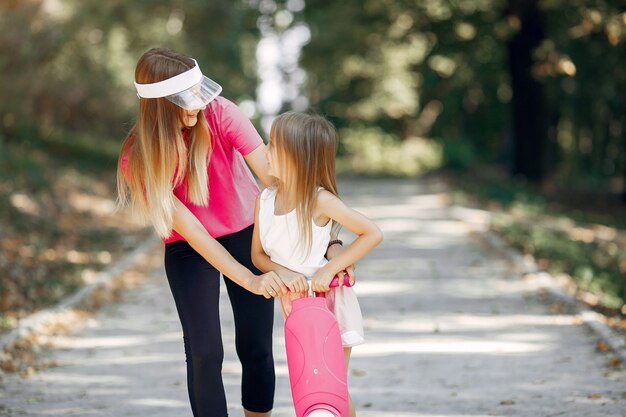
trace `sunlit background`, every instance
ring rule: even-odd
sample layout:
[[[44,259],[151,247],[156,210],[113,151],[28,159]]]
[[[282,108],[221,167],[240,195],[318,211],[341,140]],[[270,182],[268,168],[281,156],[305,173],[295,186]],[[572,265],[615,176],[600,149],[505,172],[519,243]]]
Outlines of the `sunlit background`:
[[[115,210],[115,164],[120,145],[134,121],[138,101],[133,87],[134,64],[142,53],[153,46],[167,46],[195,57],[206,74],[224,86],[223,95],[238,104],[265,137],[273,116],[288,109],[317,111],[332,120],[340,132],[338,164],[341,174],[418,177],[435,172],[450,175],[461,192],[497,200],[497,207],[509,210],[493,224],[522,250],[547,258],[564,257],[568,262],[550,264],[573,276],[604,305],[620,309],[626,297],[626,263],[623,206],[626,196],[626,61],[626,14],[620,0],[341,0],[187,0],[89,1],[79,0],[0,0],[0,311],[0,328],[11,328],[19,317],[56,301],[92,279],[95,273],[138,244],[148,232]],[[574,224],[536,218],[555,211],[557,217],[570,212]],[[605,229],[581,225],[575,222],[601,224]]]
[[[113,152],[132,121],[137,103],[132,88],[134,66],[140,54],[152,46],[165,45],[197,57],[206,73],[224,85],[224,95],[236,102],[265,130],[272,116],[284,109],[313,109],[329,116],[343,131],[342,155],[349,155],[350,170],[413,175],[445,164],[464,167],[477,163],[506,163],[512,171],[537,179],[552,175],[560,180],[591,182],[614,192],[623,191],[624,159],[624,12],[617,1],[428,0],[400,1],[373,0],[336,2],[312,0],[185,1],[87,2],[76,0],[3,0],[0,4],[2,28],[2,118],[0,126],[3,142],[26,138],[75,143],[67,135],[77,136],[87,143],[97,140],[102,152]],[[520,132],[534,137],[519,138]]]

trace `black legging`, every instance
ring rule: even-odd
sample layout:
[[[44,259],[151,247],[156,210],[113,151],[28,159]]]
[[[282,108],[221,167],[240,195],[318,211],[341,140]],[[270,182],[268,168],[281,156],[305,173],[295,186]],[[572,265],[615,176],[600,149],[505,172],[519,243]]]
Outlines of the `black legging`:
[[[194,417],[227,417],[227,408],[221,372],[224,353],[221,334],[219,310],[220,273],[203,258],[185,241],[176,241],[165,245],[165,269],[182,326],[187,366],[187,381],[191,406]],[[245,409],[255,412],[266,412],[272,410],[275,386],[275,375],[272,351],[272,339],[274,304],[272,299],[268,300],[261,296],[253,294],[230,280],[224,279],[233,310],[235,323],[236,351],[242,364],[242,404]],[[251,261],[250,250],[253,226],[243,230],[217,239],[237,261],[255,273],[259,273]]]

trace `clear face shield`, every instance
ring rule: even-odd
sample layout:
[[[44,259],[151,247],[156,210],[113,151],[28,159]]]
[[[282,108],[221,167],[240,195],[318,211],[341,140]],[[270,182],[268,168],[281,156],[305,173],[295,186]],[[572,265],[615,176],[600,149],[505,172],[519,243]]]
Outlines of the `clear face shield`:
[[[175,76],[159,82],[148,84],[139,84],[135,82],[138,96],[144,98],[165,98],[180,107],[187,110],[195,110],[203,108],[218,96],[222,90],[222,87],[214,81],[203,75],[194,59],[195,66],[189,70]]]

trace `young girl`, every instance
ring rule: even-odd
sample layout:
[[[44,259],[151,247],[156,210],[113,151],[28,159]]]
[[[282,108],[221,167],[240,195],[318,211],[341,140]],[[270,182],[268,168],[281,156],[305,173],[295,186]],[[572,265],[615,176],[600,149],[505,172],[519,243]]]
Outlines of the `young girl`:
[[[330,289],[329,284],[335,275],[363,257],[382,241],[382,233],[372,221],[356,211],[348,207],[338,198],[335,177],[335,154],[337,142],[335,129],[327,120],[320,116],[289,112],[277,117],[271,127],[269,143],[266,153],[269,165],[269,174],[276,178],[274,185],[264,190],[257,199],[252,246],[252,261],[259,270],[266,272],[289,269],[299,276],[286,284],[290,291],[281,295],[281,302],[285,316],[291,311],[291,299],[306,295],[309,279],[313,291],[326,293],[327,304],[336,317],[340,328],[345,358],[348,365],[351,347],[364,342],[361,312],[353,288],[345,286]],[[324,255],[331,240],[331,229],[344,226],[358,236],[345,250],[328,262]],[[355,417],[355,410],[350,399],[350,416]],[[350,276],[350,282],[354,285],[354,277]]]

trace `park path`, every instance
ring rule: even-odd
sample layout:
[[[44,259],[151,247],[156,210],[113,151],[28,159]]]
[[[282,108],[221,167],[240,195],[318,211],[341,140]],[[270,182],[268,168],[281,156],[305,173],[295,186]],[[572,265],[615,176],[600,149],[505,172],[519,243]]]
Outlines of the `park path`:
[[[414,180],[351,180],[340,181],[340,190],[346,202],[374,219],[384,232],[385,242],[357,266],[357,290],[365,319],[367,344],[354,348],[349,375],[352,395],[360,417],[599,416],[626,416],[626,375],[622,369],[610,367],[608,354],[596,352],[597,337],[574,314],[552,308],[531,281],[522,279],[506,259],[476,236],[446,203],[446,190],[440,183]],[[157,261],[141,287],[127,291],[120,302],[106,306],[72,334],[50,338],[52,348],[46,354],[59,365],[26,378],[7,376],[0,383],[0,416],[32,416],[191,417],[187,401],[182,335],[161,265]],[[239,404],[240,367],[234,355],[232,317],[226,296],[221,305],[226,356],[223,371],[231,416],[242,417]],[[275,342],[277,389],[274,417],[293,417],[283,343],[282,318],[276,309]]]

